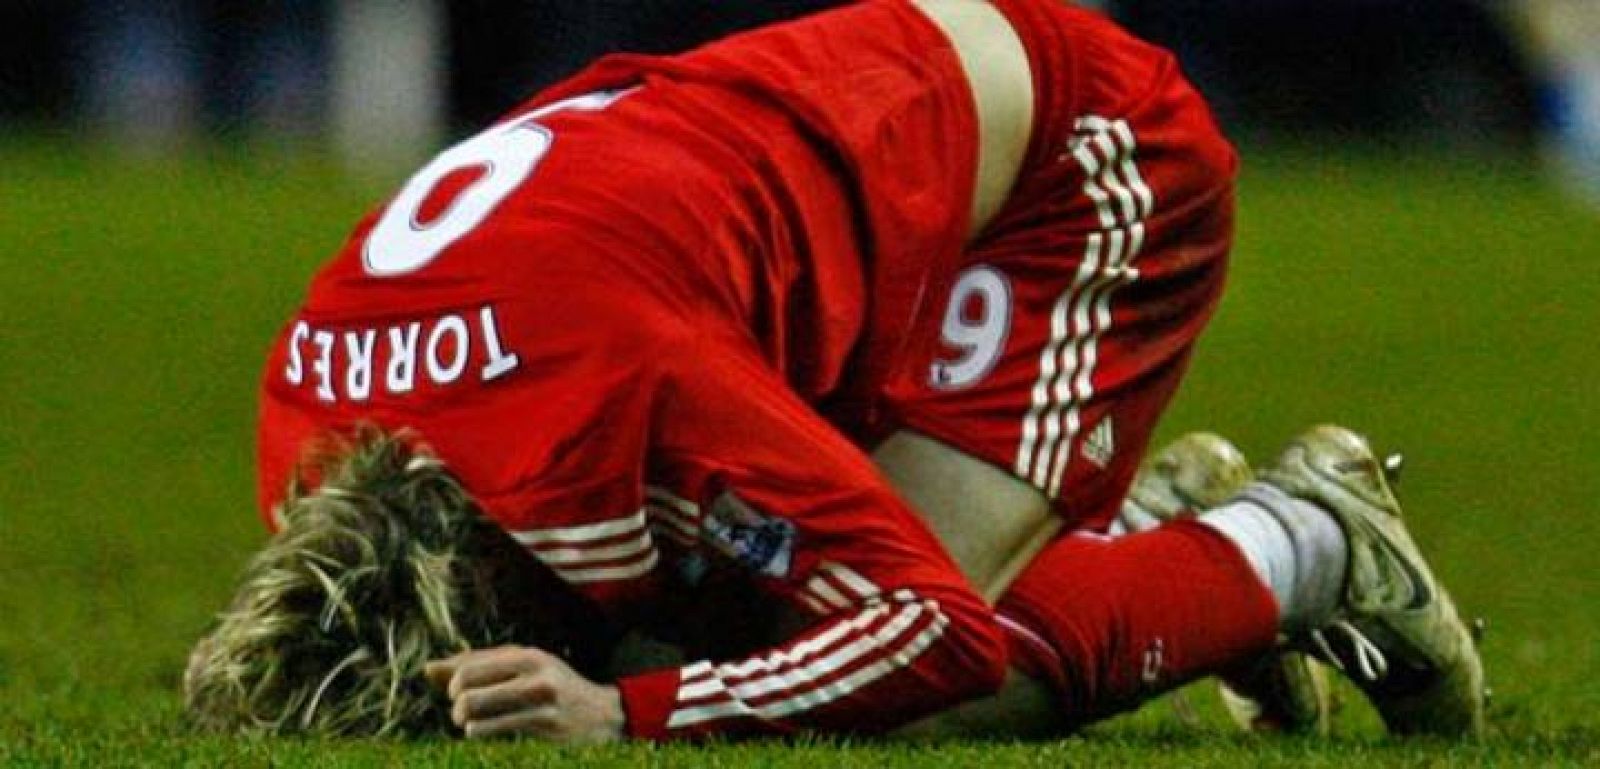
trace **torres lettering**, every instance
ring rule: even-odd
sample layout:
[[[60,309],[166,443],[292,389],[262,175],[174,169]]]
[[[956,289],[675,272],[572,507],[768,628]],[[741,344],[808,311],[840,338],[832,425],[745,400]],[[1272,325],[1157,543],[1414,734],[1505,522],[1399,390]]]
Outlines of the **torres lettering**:
[[[342,401],[361,402],[369,400],[375,391],[381,395],[404,395],[416,391],[420,379],[438,387],[453,385],[464,377],[476,377],[479,382],[490,382],[514,372],[521,362],[517,353],[506,348],[493,305],[484,305],[474,313],[447,313],[424,319],[410,320],[387,325],[352,328],[319,328],[303,320],[296,323],[287,340],[287,360],[282,373],[289,385],[311,387],[319,400],[330,403]]]

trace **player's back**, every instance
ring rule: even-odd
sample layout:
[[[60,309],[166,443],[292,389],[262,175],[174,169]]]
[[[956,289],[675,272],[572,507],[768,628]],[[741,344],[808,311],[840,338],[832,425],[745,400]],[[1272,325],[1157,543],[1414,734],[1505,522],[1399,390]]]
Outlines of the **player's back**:
[[[823,278],[855,269],[865,280],[867,313],[852,350],[813,344],[781,365],[807,399],[825,398],[844,383],[852,396],[869,396],[904,352],[903,341],[912,316],[921,310],[926,287],[953,268],[971,229],[980,153],[979,107],[993,106],[973,93],[961,55],[940,24],[906,0],[876,0],[737,36],[677,57],[616,56],[605,60],[537,101],[579,94],[607,81],[635,78],[674,85],[691,121],[723,136],[751,138],[743,147],[764,171],[783,170],[784,183],[766,186],[757,206],[781,212],[815,205],[841,215],[820,227],[784,222],[763,234],[793,241],[796,258],[768,260],[791,274],[791,298],[804,298],[825,281],[810,280],[812,270]],[[820,332],[839,333],[839,306],[813,297],[787,319],[791,344]],[[792,138],[804,146],[786,157],[776,146]],[[804,174],[796,156],[809,154],[817,164]],[[789,367],[797,361],[819,370]],[[738,258],[737,247],[722,256]]]
[[[958,253],[971,188],[973,117],[958,63],[938,30],[902,3],[876,3],[840,12],[846,19],[818,17],[739,38],[678,58],[619,57],[602,63],[436,158],[358,227],[338,256],[317,276],[302,311],[286,328],[268,364],[262,422],[262,503],[270,507],[309,437],[363,421],[417,428],[450,459],[475,493],[491,498],[560,463],[564,445],[607,423],[650,418],[650,390],[675,336],[717,337],[754,350],[805,399],[829,396],[851,360],[889,367],[894,336],[868,337],[868,290],[916,297],[927,276]],[[641,448],[622,446],[616,453],[637,464]]]

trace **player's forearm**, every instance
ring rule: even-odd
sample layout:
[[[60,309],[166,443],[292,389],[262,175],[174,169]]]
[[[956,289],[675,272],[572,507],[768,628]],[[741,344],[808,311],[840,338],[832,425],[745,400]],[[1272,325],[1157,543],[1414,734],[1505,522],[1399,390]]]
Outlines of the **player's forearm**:
[[[1005,649],[990,614],[973,595],[923,595],[907,588],[864,597],[786,643],[742,660],[720,664],[703,661],[676,668],[627,677],[618,682],[630,737],[658,740],[681,739],[717,734],[784,734],[802,729],[846,733],[880,733],[998,688],[1004,671]],[[815,601],[837,601],[845,588],[837,583],[828,589],[807,585]]]

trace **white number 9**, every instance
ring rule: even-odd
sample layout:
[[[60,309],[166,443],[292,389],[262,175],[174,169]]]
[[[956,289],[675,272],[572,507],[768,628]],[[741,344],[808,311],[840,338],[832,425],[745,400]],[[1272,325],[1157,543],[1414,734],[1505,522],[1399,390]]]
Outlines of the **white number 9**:
[[[428,264],[450,245],[480,224],[505,197],[526,180],[551,143],[549,130],[530,122],[493,128],[441,154],[410,179],[368,235],[363,259],[369,275],[384,277],[412,272]],[[475,167],[483,168],[483,176],[461,191],[444,211],[427,223],[417,220],[421,208],[438,183],[450,174]]]
[[[498,204],[526,181],[552,144],[551,131],[533,121],[564,109],[591,111],[604,109],[628,91],[605,91],[567,99],[536,110],[520,120],[493,127],[445,151],[410,178],[368,235],[362,257],[366,270],[372,276],[385,277],[410,273],[427,265],[444,250],[482,223]],[[481,169],[483,174],[458,193],[444,211],[425,222],[418,220],[422,207],[438,184],[450,174],[473,168]]]
[[[960,352],[954,360],[937,359],[931,367],[930,382],[935,387],[943,389],[958,389],[970,386],[989,373],[999,359],[1009,332],[1011,313],[1011,292],[1007,277],[990,266],[977,266],[962,273],[952,290],[941,328],[941,339],[946,346]]]

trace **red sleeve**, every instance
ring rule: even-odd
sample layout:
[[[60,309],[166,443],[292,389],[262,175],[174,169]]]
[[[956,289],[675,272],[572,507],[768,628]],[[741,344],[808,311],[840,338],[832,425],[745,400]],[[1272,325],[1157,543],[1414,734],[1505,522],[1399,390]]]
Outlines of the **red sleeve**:
[[[718,664],[702,660],[682,667],[633,676],[619,681],[630,737],[660,740],[719,734],[788,733],[804,729],[844,733],[879,733],[997,689],[1004,670],[1004,653],[989,611],[975,597],[919,587],[902,588],[886,593],[847,567],[829,561],[805,584],[805,601],[840,600],[846,604],[821,623],[784,644],[740,660]]]
[[[820,619],[804,632],[772,648],[731,662],[697,661],[678,669],[648,673],[620,681],[630,735],[652,739],[672,739],[714,734],[766,734],[811,730],[851,733],[882,732],[998,688],[1005,669],[1004,646],[990,610],[971,589],[925,525],[877,474],[872,462],[801,402],[754,356],[727,345],[696,340],[685,347],[683,376],[672,376],[663,397],[675,406],[657,425],[653,470],[667,474],[676,493],[702,502],[679,511],[694,519],[706,546],[741,564],[762,587]]]

